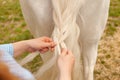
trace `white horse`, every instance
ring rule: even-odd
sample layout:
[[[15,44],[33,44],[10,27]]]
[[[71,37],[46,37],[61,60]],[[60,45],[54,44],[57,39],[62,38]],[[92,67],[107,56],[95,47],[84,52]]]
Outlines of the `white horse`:
[[[82,5],[77,7],[81,7],[79,8],[79,12],[75,18],[76,20],[75,20],[77,24],[79,26],[79,28],[74,28],[73,26],[72,28],[69,29],[69,27],[68,26],[66,30],[68,29],[68,34],[67,34],[67,37],[65,37],[64,42],[60,42],[65,47],[66,46],[67,48],[73,51],[76,60],[75,61],[77,62],[75,64],[74,72],[73,72],[73,80],[93,80],[93,72],[94,72],[94,67],[96,62],[96,58],[97,58],[98,43],[105,28],[106,22],[107,22],[107,18],[108,18],[109,3],[110,3],[110,0],[78,0],[78,3],[79,5]],[[28,26],[32,34],[36,37],[40,37],[40,36],[48,36],[51,37],[51,36],[54,33],[54,34],[60,34],[53,31],[55,30],[55,28],[56,24],[59,24],[60,22],[59,20],[58,23],[57,22],[56,19],[54,19],[56,16],[55,15],[57,13],[57,11],[55,7],[60,7],[57,5],[57,3],[55,5],[54,2],[51,2],[55,0],[20,0],[21,6],[23,12],[23,14]],[[38,77],[39,74],[37,74],[37,80],[39,77],[41,80],[55,80],[57,75],[57,69],[55,65],[51,65],[52,63],[56,62],[54,61],[55,59],[52,59],[51,61],[54,61],[54,62],[51,63],[51,64],[45,66],[48,66],[51,65],[52,67],[50,67],[44,70],[46,70],[46,72],[44,74],[42,74],[42,76]],[[47,61],[49,61],[52,58],[53,54],[45,54],[40,56],[41,56],[44,62],[47,63]],[[61,6],[64,9],[67,4],[69,2],[69,0],[61,0],[61,1],[64,1],[63,3],[65,4],[62,4],[63,6]],[[32,60],[37,54],[28,55],[27,60],[28,58],[32,58],[30,60]],[[77,35],[77,33],[74,33],[77,32],[78,29],[80,30],[80,35],[79,35],[79,39],[76,38]],[[70,23],[69,20],[68,20],[69,23],[68,25],[70,26],[72,25],[72,22]],[[71,10],[71,12],[69,12],[71,15],[72,11],[74,11],[74,9]],[[53,12],[55,12],[55,10],[56,10],[56,12],[53,17]],[[69,5],[74,7],[74,2],[73,2],[73,5]],[[63,35],[66,31],[63,30]],[[77,1],[77,0],[70,0],[70,1]],[[80,1],[82,2],[83,1],[84,3],[81,4]],[[61,2],[58,0],[55,1]],[[68,14],[65,16],[70,15]],[[44,71],[41,71],[41,72],[44,72]],[[28,62],[26,61],[25,63]],[[39,73],[39,70],[38,73]],[[58,49],[59,50],[59,48]]]

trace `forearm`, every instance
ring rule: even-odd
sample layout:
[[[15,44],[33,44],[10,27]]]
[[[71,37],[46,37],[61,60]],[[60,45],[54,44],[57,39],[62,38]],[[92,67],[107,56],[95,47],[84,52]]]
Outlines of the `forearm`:
[[[26,43],[27,40],[23,41],[13,43],[14,53],[14,57],[16,57],[22,54],[28,50],[28,45]]]

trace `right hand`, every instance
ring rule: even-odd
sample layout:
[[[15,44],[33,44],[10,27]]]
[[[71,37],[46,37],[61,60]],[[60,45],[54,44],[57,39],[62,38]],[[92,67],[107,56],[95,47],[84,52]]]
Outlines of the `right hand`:
[[[61,75],[62,74],[66,74],[71,75],[74,65],[75,59],[71,51],[64,49],[62,49],[62,51],[58,58],[58,67]]]

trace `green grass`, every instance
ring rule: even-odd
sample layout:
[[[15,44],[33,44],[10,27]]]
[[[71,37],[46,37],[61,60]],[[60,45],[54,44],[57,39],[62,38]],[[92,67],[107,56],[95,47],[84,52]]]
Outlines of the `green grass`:
[[[107,28],[105,32],[106,32],[106,36],[113,36],[116,31],[116,27],[120,27],[120,0],[111,0],[110,6],[109,15],[108,21]]]
[[[20,7],[18,0],[0,0],[0,22],[5,22],[13,20],[14,21],[20,21],[22,19],[23,21],[23,18]]]
[[[34,60],[23,66],[25,67],[31,71],[33,73],[37,71],[43,63],[41,60],[41,57],[39,55],[35,57]],[[32,65],[31,66],[31,64],[32,64]]]
[[[27,30],[25,21],[24,21],[20,6],[19,1],[17,0],[0,0],[0,44],[5,43],[15,42],[17,41],[24,40],[32,38],[32,36],[28,30]]]
[[[119,17],[120,19],[120,5],[119,7],[120,3],[120,0],[111,0],[110,8],[109,15],[113,17],[117,17],[115,18]]]

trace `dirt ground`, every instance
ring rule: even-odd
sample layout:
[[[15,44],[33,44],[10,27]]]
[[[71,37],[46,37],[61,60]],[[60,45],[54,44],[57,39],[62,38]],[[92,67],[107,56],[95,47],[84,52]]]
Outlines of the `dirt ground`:
[[[116,27],[116,31],[113,36],[105,36],[105,33],[104,33],[102,38],[100,42],[99,43],[99,52],[96,66],[95,67],[95,72],[94,70],[95,76],[95,80],[120,80],[120,27]]]

